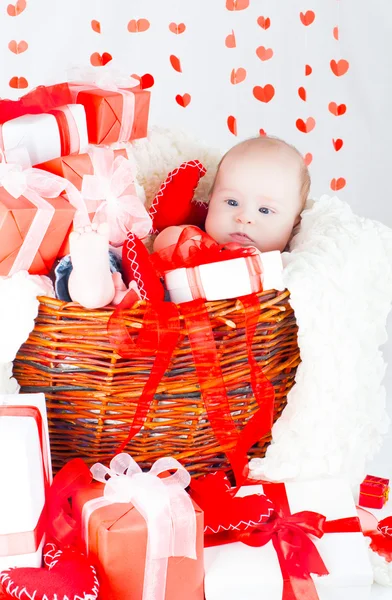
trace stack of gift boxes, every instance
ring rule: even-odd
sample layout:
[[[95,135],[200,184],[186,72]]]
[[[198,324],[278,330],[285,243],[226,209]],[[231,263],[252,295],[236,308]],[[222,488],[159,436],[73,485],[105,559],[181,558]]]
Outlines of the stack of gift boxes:
[[[173,458],[161,459],[145,474],[126,453],[116,456],[110,465],[94,465],[90,471],[80,460],[72,461],[52,479],[45,398],[42,394],[0,395],[0,580],[5,594],[14,597],[49,598],[72,598],[69,582],[82,581],[83,556],[87,556],[92,587],[76,590],[73,597],[110,600],[212,600],[248,598],[331,600],[367,599],[373,579],[366,542],[361,530],[349,484],[339,480],[286,483],[240,481],[234,488],[222,474],[210,475],[192,481],[186,470]],[[98,197],[80,198],[84,178],[94,174],[94,150],[88,144],[106,146],[146,136],[150,93],[131,82],[129,87],[78,82],[38,88],[18,101],[0,101],[0,147],[3,159],[0,168],[0,276],[8,276],[23,268],[41,276],[49,272],[55,260],[68,252],[67,240],[76,214],[89,222],[102,203]],[[361,491],[373,499],[378,493],[377,482],[371,481]],[[114,150],[113,156],[127,157],[126,149]],[[24,571],[22,567],[34,567],[43,571]],[[43,567],[44,541],[48,543]],[[57,578],[62,560],[65,567]]]

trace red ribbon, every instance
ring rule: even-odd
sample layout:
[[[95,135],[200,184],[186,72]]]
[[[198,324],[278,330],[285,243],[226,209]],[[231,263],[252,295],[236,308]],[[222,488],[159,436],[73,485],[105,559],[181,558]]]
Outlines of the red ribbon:
[[[243,247],[236,243],[230,243],[223,245],[219,244],[205,232],[194,226],[187,226],[182,232],[177,243],[152,254],[150,258],[157,272],[162,276],[167,272],[180,268],[189,268],[196,267],[201,265],[257,255],[258,251],[253,247]]]
[[[362,508],[357,507],[357,509],[362,528],[363,534],[371,539],[370,548],[375,552],[381,556],[388,562],[392,562],[392,517],[390,516],[378,522],[375,516]]]
[[[302,511],[291,515],[285,485],[280,483],[262,482],[265,495],[272,503],[275,509],[270,519],[255,523],[245,531],[236,530],[226,531],[222,534],[213,535],[209,534],[205,535],[205,547],[219,545],[240,541],[250,546],[257,547],[263,546],[271,541],[277,554],[283,578],[283,600],[318,600],[318,595],[311,574],[328,575],[328,571],[310,535],[320,538],[326,533],[361,532],[358,517],[345,518],[326,522],[325,516],[311,511]],[[191,483],[191,494],[205,512],[207,528],[209,515],[215,513],[214,506],[227,507],[227,493],[234,497],[239,487],[219,491],[212,474],[205,477]],[[254,501],[244,505],[247,511],[254,511],[261,499],[257,495],[241,498],[241,501],[248,497]],[[249,521],[249,512],[242,516],[244,521]]]
[[[9,555],[16,555],[35,552],[38,548],[45,533],[48,521],[46,508],[47,503],[45,500],[45,505],[40,515],[35,529],[30,532],[0,535],[0,556]],[[43,423],[42,416],[38,408],[34,406],[8,406],[0,406],[0,416],[15,417],[19,418],[24,417],[33,418],[37,427],[41,452],[44,483],[45,498],[47,501],[50,482],[49,466],[48,461],[48,450]],[[5,555],[1,550],[1,538],[5,537],[6,542],[5,547],[7,551]]]

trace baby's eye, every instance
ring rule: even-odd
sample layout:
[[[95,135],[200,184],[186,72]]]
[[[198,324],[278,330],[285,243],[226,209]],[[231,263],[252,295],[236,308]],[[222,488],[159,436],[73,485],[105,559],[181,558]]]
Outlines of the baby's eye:
[[[226,200],[227,204],[231,206],[238,206],[238,201],[237,201],[233,199],[230,199]]]
[[[262,207],[259,210],[262,214],[266,214],[267,215],[271,213],[272,212],[271,209],[270,209],[266,207]]]

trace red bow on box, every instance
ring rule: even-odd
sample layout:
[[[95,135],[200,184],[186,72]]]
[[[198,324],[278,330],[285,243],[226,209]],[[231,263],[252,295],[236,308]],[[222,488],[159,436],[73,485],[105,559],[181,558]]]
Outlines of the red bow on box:
[[[262,482],[265,496],[252,495],[241,498],[234,498],[239,488],[228,489],[216,484],[215,475],[208,475],[200,479],[192,481],[190,493],[205,512],[205,546],[219,545],[239,541],[254,547],[263,546],[271,541],[277,554],[283,578],[283,600],[318,600],[318,595],[311,574],[328,575],[328,571],[310,535],[320,538],[326,533],[355,532],[361,531],[358,518],[354,517],[329,521],[323,515],[310,511],[302,511],[291,515],[285,485],[281,483]],[[247,528],[228,528],[227,523],[233,520],[230,510],[236,510],[234,500],[242,501],[249,499],[241,504],[243,521],[257,520],[257,509],[262,513],[263,507],[274,507],[270,517],[260,518],[258,523],[254,523]],[[211,524],[218,530],[216,518],[225,530],[223,534],[219,531],[216,535],[210,534]],[[227,497],[228,492],[232,500],[231,507]],[[220,517],[216,507],[222,508]]]

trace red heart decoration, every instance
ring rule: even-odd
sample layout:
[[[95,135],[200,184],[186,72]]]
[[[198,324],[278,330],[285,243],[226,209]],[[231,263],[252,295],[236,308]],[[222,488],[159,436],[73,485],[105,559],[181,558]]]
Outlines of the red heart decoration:
[[[10,4],[7,7],[7,12],[9,16],[17,16],[23,12],[25,10],[26,6],[26,0],[17,0],[16,5]]]
[[[235,48],[236,46],[236,42],[234,30],[232,30],[232,33],[228,35],[227,36],[225,40],[225,44],[227,48]]]
[[[330,186],[333,191],[338,191],[344,188],[346,184],[346,180],[342,177],[337,179],[333,178],[331,181]]]
[[[346,105],[344,104],[337,105],[335,102],[331,102],[328,107],[330,112],[334,115],[336,116],[340,116],[346,113]]]
[[[180,64],[180,59],[174,55],[170,55],[169,59],[171,64],[171,65],[175,71],[180,72],[182,72],[181,63]]]
[[[311,25],[314,21],[315,19],[315,15],[314,11],[309,10],[305,12],[307,13],[300,13],[300,18],[303,25],[307,26]]]
[[[78,551],[70,549],[60,550],[53,544],[47,544],[44,557],[47,568],[16,568],[8,569],[0,573],[0,582],[9,596],[23,600],[27,598],[34,598],[34,600],[81,600],[86,599],[93,600],[98,597],[99,585],[94,568],[86,557]]]
[[[193,220],[192,219],[198,216],[194,214],[192,201],[195,190],[201,177],[205,176],[206,170],[202,164],[197,160],[182,163],[179,167],[171,172],[161,186],[151,205],[149,213],[153,222],[153,230],[158,233],[169,226],[189,224],[199,226],[205,223]]]
[[[129,232],[122,251],[122,272],[125,284],[128,286],[131,281],[135,281],[138,287],[140,295],[142,300],[159,301],[163,301],[164,297],[164,289],[155,269],[151,262],[149,253],[142,241],[138,238],[133,233]],[[123,303],[121,307],[125,308]]]
[[[8,45],[9,48],[12,52],[16,54],[20,54],[26,51],[28,47],[28,43],[27,42],[23,40],[19,42],[16,42],[16,40],[11,40]]]
[[[177,35],[178,35],[184,32],[186,28],[186,26],[184,23],[180,23],[178,24],[174,22],[173,22],[169,24],[169,30],[173,33]]]
[[[334,139],[332,140],[335,151],[339,151],[343,146],[343,140],[341,139]]]
[[[150,22],[146,19],[142,18],[137,20],[134,19],[130,20],[127,27],[129,32],[134,33],[144,32],[148,30],[150,26]]]
[[[231,115],[231,116],[228,117],[227,122],[228,128],[231,133],[236,136],[237,136],[237,122],[235,117]]]
[[[313,157],[311,153],[306,153],[308,154],[305,154],[303,158],[304,158],[304,162],[306,166],[309,166],[311,163],[313,159]]]
[[[226,0],[226,8],[231,11],[235,11],[247,9],[249,5],[249,0]]]
[[[267,135],[264,129],[260,128],[259,131],[259,135],[261,136],[265,136]]]
[[[305,67],[305,76],[309,76],[312,72],[312,67],[310,65],[306,64]]]
[[[101,29],[100,22],[96,20],[92,20],[91,22],[91,26],[94,32],[95,31],[97,33],[101,33]]]
[[[234,85],[238,84],[245,80],[247,73],[245,69],[240,67],[240,68],[236,69],[232,69],[231,75],[230,78],[231,83]]]
[[[342,76],[348,71],[349,67],[349,62],[344,59],[338,60],[340,61],[331,60],[330,65],[332,72],[337,76]]]
[[[90,61],[93,67],[94,66],[103,66],[105,65],[112,60],[112,57],[110,53],[106,52],[105,51],[102,55],[97,52],[94,52],[90,57]]]
[[[258,25],[263,29],[266,30],[270,27],[271,22],[269,17],[265,18],[264,16],[259,16],[257,20]]]
[[[333,29],[333,37],[336,39],[334,40],[339,40],[339,30],[338,26],[335,26]]]
[[[303,133],[308,133],[314,129],[316,123],[314,118],[312,117],[308,117],[305,122],[303,119],[298,119],[296,122],[296,126],[299,131]]]
[[[23,89],[27,88],[29,84],[28,83],[27,79],[24,77],[19,77],[15,76],[11,78],[9,82],[9,86],[14,89]]]
[[[253,89],[253,94],[256,99],[262,102],[267,103],[271,101],[275,94],[275,90],[274,88],[271,84],[267,84],[267,85],[263,87],[261,86],[255,86]]]
[[[261,46],[256,49],[256,53],[259,59],[263,61],[266,61],[272,58],[273,54],[273,49],[271,48],[266,48],[263,46]]]
[[[224,472],[221,471],[198,478],[191,481],[191,495],[204,512],[205,534],[215,534],[226,531],[245,532],[269,520],[274,510],[272,502],[264,495],[256,493],[252,495],[243,497],[235,497],[228,479]]]
[[[306,101],[306,91],[304,87],[300,87],[298,90],[298,94],[300,98],[304,101]]]
[[[188,106],[191,100],[191,98],[190,94],[186,93],[182,95],[179,94],[175,97],[176,101],[180,106],[184,108]]]
[[[134,74],[131,75],[132,78],[139,80],[140,84],[140,89],[147,89],[153,86],[154,84],[154,78],[150,73],[149,75],[148,73],[141,76]]]

